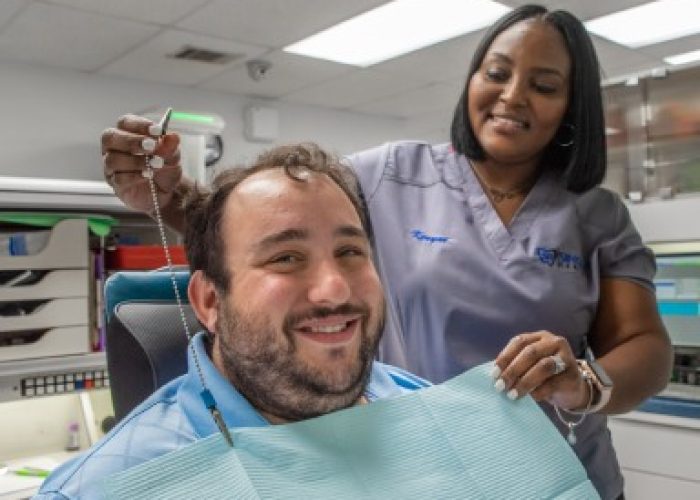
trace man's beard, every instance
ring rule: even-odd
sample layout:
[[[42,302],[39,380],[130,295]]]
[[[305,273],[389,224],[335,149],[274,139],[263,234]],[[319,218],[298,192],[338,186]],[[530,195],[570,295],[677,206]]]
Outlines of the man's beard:
[[[368,331],[369,307],[364,303],[357,305],[346,304],[334,309],[314,308],[300,315],[290,315],[284,321],[282,337],[265,317],[244,315],[222,299],[219,309],[217,325],[218,348],[223,367],[228,378],[254,407],[286,420],[295,421],[314,417],[353,405],[360,397],[369,379],[372,363],[381,335],[383,319],[383,305],[378,310],[381,315],[373,331]],[[334,374],[332,368],[333,348],[329,349],[328,360],[329,370],[324,370],[306,365],[297,355],[297,348],[292,327],[305,319],[326,317],[335,314],[360,314],[360,346],[356,361],[348,371],[339,367]],[[341,355],[342,347],[338,347],[337,355]]]

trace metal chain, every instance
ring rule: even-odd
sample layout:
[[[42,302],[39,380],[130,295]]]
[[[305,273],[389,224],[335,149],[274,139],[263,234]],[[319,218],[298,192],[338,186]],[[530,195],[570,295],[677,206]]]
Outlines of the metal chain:
[[[229,445],[234,446],[233,440],[221,413],[217,407],[215,399],[205,382],[199,358],[194,345],[193,336],[187,323],[175,275],[171,256],[167,242],[164,225],[158,201],[157,190],[154,178],[153,156],[146,156],[146,169],[142,172],[144,177],[147,178],[153,202],[154,212],[169,273],[181,321],[183,325],[197,373],[202,389],[200,396],[205,406],[210,412],[215,424]],[[170,120],[173,108],[168,108],[160,122],[160,136],[164,135]]]
[[[193,339],[193,335],[189,329],[176,280],[170,252],[168,247],[164,224],[162,218],[158,201],[156,186],[154,179],[154,169],[151,163],[150,155],[146,160],[146,165],[147,169],[142,173],[147,178],[152,197],[154,209],[154,213],[159,231],[161,242],[166,258],[166,263],[169,273],[179,313],[188,341],[188,345],[191,351],[198,375],[203,389],[207,389],[199,359],[194,346]]]
[[[556,414],[561,423],[567,426],[568,430],[567,440],[572,447],[577,443],[577,438],[575,434],[575,428],[582,423],[588,414],[587,412],[591,407],[593,399],[594,387],[589,375],[578,368],[589,389],[589,395],[588,402],[585,409],[581,413],[575,412],[580,415],[577,421],[569,421],[562,416],[559,406],[553,405]],[[563,408],[562,411],[566,411]]]

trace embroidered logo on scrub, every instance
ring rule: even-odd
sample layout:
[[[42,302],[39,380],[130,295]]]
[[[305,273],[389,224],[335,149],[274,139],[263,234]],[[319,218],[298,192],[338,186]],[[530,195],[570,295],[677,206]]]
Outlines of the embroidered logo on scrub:
[[[418,241],[426,242],[431,244],[436,243],[446,243],[450,241],[450,238],[446,236],[442,236],[432,235],[427,234],[421,230],[417,229],[414,229],[410,231],[411,236]]]
[[[579,256],[567,253],[557,249],[541,247],[537,247],[535,253],[541,263],[549,266],[574,270],[582,270],[584,267],[584,260]]]

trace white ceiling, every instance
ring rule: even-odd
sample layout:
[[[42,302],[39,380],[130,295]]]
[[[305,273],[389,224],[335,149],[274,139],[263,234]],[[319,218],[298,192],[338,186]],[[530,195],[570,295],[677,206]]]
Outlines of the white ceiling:
[[[427,130],[439,121],[443,128],[460,92],[469,60],[482,32],[468,34],[365,69],[287,54],[280,48],[380,4],[385,0],[3,0],[0,4],[0,60],[10,60],[211,90],[414,120]],[[663,57],[700,48],[700,34],[633,50],[593,36],[604,71],[604,78],[610,79],[663,66]],[[539,2],[551,8],[565,8],[584,20],[644,3],[648,0],[547,0]],[[185,45],[243,54],[241,58],[223,65],[176,60],[167,57]],[[254,58],[264,58],[273,64],[265,80],[257,82],[249,78],[244,62]],[[525,0],[499,0],[513,7],[530,2]]]

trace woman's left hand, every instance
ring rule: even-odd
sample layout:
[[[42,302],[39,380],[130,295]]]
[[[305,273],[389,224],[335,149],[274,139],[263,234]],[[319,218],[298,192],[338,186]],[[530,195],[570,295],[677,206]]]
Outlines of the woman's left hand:
[[[523,333],[513,337],[507,345],[496,358],[493,376],[496,390],[506,392],[509,398],[514,399],[530,394],[536,401],[546,401],[560,408],[572,410],[584,409],[590,400],[589,387],[579,371],[576,359],[567,340],[548,331],[540,331],[531,333]]]

